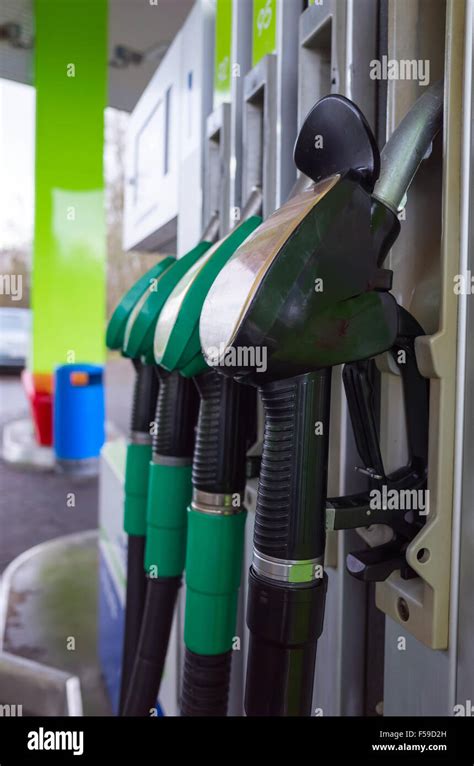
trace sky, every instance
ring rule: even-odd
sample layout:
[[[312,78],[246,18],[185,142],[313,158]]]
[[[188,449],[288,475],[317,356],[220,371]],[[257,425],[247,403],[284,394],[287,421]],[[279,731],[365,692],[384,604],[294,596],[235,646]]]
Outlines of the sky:
[[[34,216],[34,145],[35,123],[35,91],[33,87],[0,78],[0,248],[24,245],[32,240]]]

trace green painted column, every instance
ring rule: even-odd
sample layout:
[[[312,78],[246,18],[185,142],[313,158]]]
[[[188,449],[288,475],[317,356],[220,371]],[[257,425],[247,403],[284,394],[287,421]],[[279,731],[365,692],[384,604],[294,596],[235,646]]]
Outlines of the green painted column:
[[[214,109],[220,104],[229,101],[231,96],[232,66],[233,66],[232,55],[232,0],[217,0],[216,7],[215,42],[214,98]]]
[[[50,374],[57,364],[73,362],[103,363],[105,358],[105,290],[106,244],[103,171],[104,111],[107,101],[107,0],[35,0],[36,163],[35,216],[32,293],[33,327],[32,372]]]

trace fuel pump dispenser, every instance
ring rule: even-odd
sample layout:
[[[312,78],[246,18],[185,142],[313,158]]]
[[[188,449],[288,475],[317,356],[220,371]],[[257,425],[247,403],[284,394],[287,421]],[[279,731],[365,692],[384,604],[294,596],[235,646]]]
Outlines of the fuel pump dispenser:
[[[470,449],[468,429],[462,434],[465,336],[463,317],[468,298],[453,293],[452,278],[467,265],[464,182],[469,84],[466,72],[472,4],[439,0],[435,14],[423,0],[323,0],[198,0],[133,112],[127,155],[125,247],[176,252],[177,258],[162,274],[150,275],[114,320],[107,342],[132,360],[137,374],[131,443],[128,447],[125,506],[129,566],[121,705],[128,715],[153,715],[158,690],[165,715],[241,715],[247,665],[246,712],[251,715],[385,715],[449,714],[469,697],[469,615],[459,607],[468,597],[468,534],[458,546],[459,524],[470,530],[468,479],[461,477],[462,438]],[[122,499],[124,450],[106,444],[101,505],[101,648],[109,692],[115,698],[124,591],[122,574],[124,538],[115,521]],[[426,493],[429,513],[399,512],[383,504],[392,493]],[[227,235],[252,215],[265,221],[219,260]],[[391,62],[418,66],[413,78],[390,78],[382,67]],[[443,140],[430,144],[441,123],[442,86],[427,86],[445,76]],[[250,586],[238,588],[241,550]],[[401,201],[421,159],[427,156],[406,200]],[[189,249],[200,237],[203,241],[188,261]],[[200,314],[200,344],[196,342],[196,317]],[[381,496],[381,506],[373,509],[373,492]],[[216,262],[212,286],[205,280]],[[186,569],[187,589],[179,587]]]
[[[305,131],[314,136],[314,128],[326,139],[311,174],[316,186],[295,197],[274,214],[244,243],[217,277],[204,303],[200,326],[203,355],[224,374],[259,387],[265,407],[265,431],[254,535],[254,555],[250,570],[247,620],[250,632],[245,711],[250,715],[310,715],[317,641],[322,631],[326,585],[323,563],[326,521],[328,442],[331,367],[338,364],[357,364],[391,349],[403,349],[408,358],[404,379],[408,402],[414,388],[419,409],[407,408],[407,416],[422,424],[409,430],[412,437],[412,461],[397,476],[409,486],[424,484],[426,467],[427,388],[417,369],[413,343],[424,331],[390,294],[391,273],[381,266],[400,229],[397,211],[419,165],[441,126],[444,88],[438,82],[420,98],[385,147],[380,161],[376,142],[364,117],[350,101],[334,95],[321,100],[308,115],[295,148],[295,162],[300,164]],[[358,367],[346,371],[346,385],[356,428],[366,422],[371,398]],[[385,480],[371,436],[365,427],[357,442],[375,480]],[[398,554],[377,551],[378,576],[403,566],[404,532],[397,538]],[[238,348],[266,348],[268,366],[263,374],[239,361]],[[348,564],[356,574],[372,563],[358,557]],[[225,363],[229,350],[237,361],[231,368]],[[414,526],[423,522],[418,518],[411,521]],[[330,507],[337,518],[334,500]]]

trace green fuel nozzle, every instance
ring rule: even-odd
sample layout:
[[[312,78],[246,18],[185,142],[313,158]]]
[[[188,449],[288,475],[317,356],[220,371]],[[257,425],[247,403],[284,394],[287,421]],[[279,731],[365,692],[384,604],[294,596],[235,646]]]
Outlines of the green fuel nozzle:
[[[217,628],[213,613],[225,614],[225,637],[235,622],[234,607],[239,582],[244,514],[240,513],[236,538],[235,523],[213,524],[210,537],[214,542],[210,546],[207,526],[195,521],[192,510],[188,513],[192,498],[191,467],[193,452],[208,454],[209,442],[193,449],[200,388],[201,400],[199,424],[206,420],[205,372],[209,369],[202,358],[198,333],[199,317],[203,299],[220,268],[261,219],[252,219],[222,241],[211,246],[209,242],[203,243],[178,261],[158,282],[157,287],[138,308],[132,326],[128,328],[126,348],[140,351],[146,359],[158,366],[160,381],[148,494],[145,559],[148,583],[140,637],[124,710],[126,716],[147,715],[155,703],[160,686],[177,595],[185,563],[188,571],[188,602],[194,601],[191,592],[193,561],[199,562],[198,571],[212,572],[212,553],[227,541],[227,551],[231,557],[224,565],[222,572],[237,558],[238,579],[234,573],[229,580],[230,593],[200,595],[199,611],[193,623]],[[229,660],[226,650],[224,664],[224,688],[218,693],[227,699]],[[191,542],[193,556],[185,555],[188,526],[190,539],[194,540],[196,529],[198,544]],[[250,394],[245,390],[242,397],[233,396],[234,408]],[[234,417],[230,425],[231,429],[238,428],[242,419]],[[225,386],[226,392],[240,387],[229,380]],[[203,426],[198,424],[196,440],[199,441]],[[200,376],[200,385],[196,388],[193,377]],[[216,660],[215,639],[210,650]],[[224,448],[225,444],[219,435],[219,447]],[[243,491],[243,479],[237,484]],[[225,606],[216,608],[216,600]],[[226,401],[233,397],[228,392]]]
[[[179,280],[211,245],[204,240],[178,261],[173,258],[162,259],[135,283],[122,298],[111,317],[107,331],[107,345],[131,359],[136,370],[130,441],[127,450],[125,476],[124,529],[128,536],[126,605],[119,713],[129,715],[138,694],[140,700],[147,696],[134,685],[135,695],[129,699],[137,656],[140,652],[140,635],[142,620],[147,610],[164,604],[163,614],[172,614],[177,591],[181,582],[186,534],[185,514],[191,491],[191,469],[192,445],[184,463],[179,444],[171,444],[171,455],[179,465],[162,467],[157,464],[156,440],[152,451],[152,429],[159,429],[161,446],[172,417],[175,427],[180,413],[185,413],[185,422],[193,444],[194,422],[197,412],[188,401],[186,389],[190,389],[191,400],[198,401],[194,389],[190,384],[177,385],[173,377],[158,374],[152,351],[154,330],[163,305]],[[172,578],[164,581],[156,577],[152,587],[144,572],[154,572],[154,551],[157,536],[155,518],[157,505],[170,513],[177,508],[176,517],[160,538],[162,546],[172,538],[169,548],[169,560],[183,560]],[[161,620],[163,640],[143,649],[149,670],[147,678],[152,697],[145,713],[155,704],[158,681],[153,680],[155,676],[160,677],[167,646],[169,629],[165,618]],[[170,570],[170,561],[160,561],[160,573],[166,577]],[[159,599],[150,599],[146,591],[161,589]],[[158,392],[160,377],[161,381],[159,397]]]
[[[158,381],[153,367],[143,363],[141,355],[126,349],[128,333],[137,310],[146,298],[153,284],[163,276],[174,262],[173,258],[165,258],[160,260],[145,274],[137,280],[121,298],[112,315],[107,327],[106,342],[109,349],[120,351],[123,356],[130,358],[135,370],[135,377],[129,442],[127,446],[124,487],[124,530],[127,535],[127,581],[119,711],[122,713],[139,637],[139,631],[145,600],[146,582],[143,569],[145,543],[147,498],[151,444],[150,424],[154,416],[158,391]]]
[[[200,402],[192,471],[193,492],[188,509],[188,535],[186,555],[186,596],[184,637],[186,650],[181,699],[181,714],[187,716],[213,716],[226,714],[229,689],[232,649],[235,630],[243,551],[244,531],[246,515],[243,503],[245,480],[245,458],[255,413],[254,392],[216,374],[203,360],[199,337],[199,319],[203,302],[215,278],[235,251],[261,222],[260,217],[252,216],[209,250],[182,279],[168,299],[156,327],[154,343],[155,359],[166,369],[180,372],[185,377],[194,379]]]
[[[197,409],[197,395],[191,381],[186,381],[177,373],[171,375],[157,367],[153,353],[153,339],[157,321],[166,302],[176,285],[210,247],[210,242],[200,242],[196,247],[148,281],[147,289],[138,297],[130,311],[123,332],[124,354],[143,360],[145,369],[149,370],[159,385],[159,393],[148,424],[149,445],[147,457],[140,455],[141,476],[134,476],[135,485],[140,487],[145,502],[140,507],[140,532],[141,546],[139,567],[146,586],[139,611],[131,602],[127,612],[133,615],[129,621],[135,637],[131,659],[127,664],[128,671],[124,676],[121,712],[127,716],[148,715],[155,704],[165,660],[177,594],[181,584],[186,540],[186,508],[191,496],[191,465]],[[152,634],[148,629],[151,623],[155,627]]]

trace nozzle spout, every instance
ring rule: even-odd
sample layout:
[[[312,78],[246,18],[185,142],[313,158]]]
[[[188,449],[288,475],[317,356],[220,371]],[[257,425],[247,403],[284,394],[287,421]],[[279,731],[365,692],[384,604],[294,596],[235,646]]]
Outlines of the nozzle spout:
[[[379,177],[374,189],[373,196],[390,208],[396,213],[399,209],[406,193],[421,162],[425,156],[434,138],[442,127],[443,111],[443,96],[444,88],[443,81],[441,80],[432,85],[414,104],[390,138],[381,153],[381,169]]]

